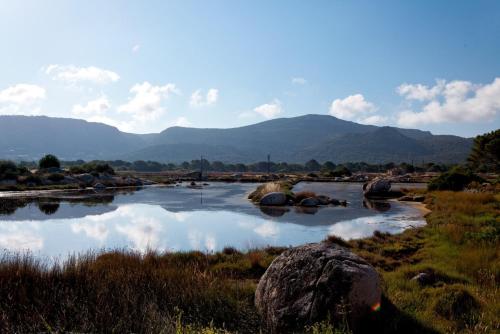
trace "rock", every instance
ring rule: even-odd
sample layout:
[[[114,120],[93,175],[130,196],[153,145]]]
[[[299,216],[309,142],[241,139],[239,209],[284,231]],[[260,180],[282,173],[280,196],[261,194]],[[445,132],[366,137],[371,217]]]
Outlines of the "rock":
[[[368,197],[369,196],[378,196],[382,195],[382,196],[389,192],[391,188],[391,182],[389,179],[379,178],[375,178],[375,179],[371,181],[364,184],[363,187],[364,195]]]
[[[301,206],[308,207],[317,207],[320,203],[317,198],[313,197],[309,197],[300,201],[299,205]]]
[[[91,184],[94,180],[94,176],[90,174],[86,173],[84,174],[82,174],[74,175],[75,178],[82,182],[86,184]]]
[[[347,207],[347,201],[346,200],[342,200],[338,203],[340,203],[340,205],[345,207],[346,205]]]
[[[326,205],[330,204],[330,198],[328,196],[322,195],[320,195],[315,198],[317,199],[319,203],[317,204],[322,205]]]
[[[370,312],[372,307],[376,307],[381,301],[381,289],[379,276],[373,267],[364,260],[347,249],[332,243],[322,242],[323,243],[308,244],[291,249],[283,253],[275,259],[260,280],[255,295],[255,304],[265,323],[272,332],[290,332],[297,329],[302,329],[306,325],[325,320],[330,315],[332,321],[341,321],[345,315],[350,325],[354,327]]]
[[[413,197],[413,200],[416,202],[423,202],[425,200],[425,196],[421,195],[417,195]]]
[[[62,173],[65,171],[59,167],[50,167],[48,168],[42,169],[43,172],[52,174],[55,173]]]
[[[416,281],[421,285],[423,286],[433,284],[434,282],[434,276],[424,272],[422,272],[412,277],[414,278],[411,278],[412,281]]]
[[[408,195],[404,195],[406,196],[403,196],[399,198],[398,197],[398,201],[413,201],[413,197]]]
[[[102,190],[106,188],[107,187],[103,184],[101,183],[97,183],[95,184],[94,184],[93,188],[97,190]]]
[[[284,192],[271,192],[266,194],[261,198],[261,199],[259,203],[260,205],[275,206],[281,206],[286,204],[287,202],[287,198]]]
[[[335,205],[340,205],[340,201],[337,199],[330,199],[330,204]]]

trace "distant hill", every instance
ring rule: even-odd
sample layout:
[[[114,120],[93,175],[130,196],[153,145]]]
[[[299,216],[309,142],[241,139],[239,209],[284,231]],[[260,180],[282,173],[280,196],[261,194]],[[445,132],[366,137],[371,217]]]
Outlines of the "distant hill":
[[[225,129],[208,129],[172,127],[156,134],[139,135],[121,132],[116,128],[102,124],[72,119],[18,116],[0,116],[0,158],[34,160],[48,152],[53,153],[64,159],[97,159],[150,160],[164,162],[179,162],[199,159],[200,154],[212,161],[218,160],[229,163],[241,162],[246,163],[266,160],[267,154],[271,154],[272,160],[302,163],[313,158],[319,161],[351,162],[364,161],[370,163],[417,161],[421,160],[446,163],[465,161],[472,144],[472,139],[453,136],[436,136],[427,131],[363,125],[338,119],[327,115],[307,115],[297,117],[276,119],[242,127]]]
[[[144,147],[144,143],[140,135],[121,132],[117,128],[100,123],[93,123],[82,120],[65,118],[54,118],[43,116],[0,116],[0,158],[32,160],[37,159],[47,153],[53,153],[62,159],[68,160],[81,159],[105,159],[117,154],[135,150]]]

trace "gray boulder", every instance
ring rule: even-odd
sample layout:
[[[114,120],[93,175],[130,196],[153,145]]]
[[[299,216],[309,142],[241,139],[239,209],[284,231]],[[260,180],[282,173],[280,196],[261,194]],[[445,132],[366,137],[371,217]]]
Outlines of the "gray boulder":
[[[320,203],[320,202],[317,198],[311,197],[307,198],[306,198],[300,201],[299,205],[301,206],[308,207],[317,207]]]
[[[82,182],[86,184],[91,184],[94,180],[94,176],[90,174],[86,173],[85,174],[81,174],[75,175],[73,176],[81,182]]]
[[[383,196],[389,192],[391,188],[391,180],[383,178],[375,178],[375,179],[371,181],[364,184],[363,187],[364,195],[367,196]]]
[[[286,204],[287,202],[287,198],[284,192],[271,192],[266,194],[261,198],[261,199],[259,203],[260,205],[271,206],[282,206]]]
[[[308,244],[291,249],[283,253],[275,259],[260,280],[255,295],[255,304],[269,329],[274,332],[290,332],[297,329],[302,329],[306,325],[325,320],[330,315],[332,321],[338,321],[346,317],[350,325],[354,327],[381,301],[381,289],[379,276],[373,267],[364,260],[347,249],[332,243],[322,242],[323,243]]]

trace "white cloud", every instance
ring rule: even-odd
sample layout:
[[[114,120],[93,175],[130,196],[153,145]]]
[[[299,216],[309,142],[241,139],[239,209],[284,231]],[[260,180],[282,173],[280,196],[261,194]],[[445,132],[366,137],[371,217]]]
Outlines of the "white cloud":
[[[135,95],[125,104],[118,107],[118,112],[131,114],[137,121],[155,120],[165,112],[165,110],[162,106],[162,101],[168,98],[172,94],[181,94],[175,84],[171,83],[161,86],[154,86],[147,82],[134,85],[130,90],[130,92]]]
[[[343,99],[337,99],[333,101],[330,107],[330,115],[346,120],[352,120],[360,116],[375,112],[378,109],[370,102],[366,101],[363,95],[359,94],[354,94],[356,95],[351,95]]]
[[[26,84],[17,84],[0,91],[0,114],[7,115],[37,115],[41,114],[41,109],[37,104],[46,98],[46,92],[44,88],[38,85]]]
[[[137,53],[140,49],[141,45],[140,47],[140,44],[137,44],[132,47],[132,51],[133,53]]]
[[[72,113],[76,115],[101,115],[111,108],[111,104],[106,96],[102,96],[94,100],[89,101],[85,106],[78,104],[72,107]]]
[[[268,119],[274,118],[283,112],[282,107],[281,101],[277,100],[279,99],[274,99],[272,102],[264,104],[255,108],[254,111]]]
[[[410,110],[406,110],[398,114],[398,124],[402,126],[412,126],[423,124],[450,122],[464,122],[485,121],[493,119],[500,112],[500,78],[495,78],[492,83],[483,85],[475,84],[468,81],[455,81],[447,82],[443,80],[438,80],[435,86],[431,87],[424,86],[419,84],[415,85],[403,84],[396,89],[398,93],[408,100],[414,100],[425,101],[419,111]]]
[[[191,126],[193,124],[185,117],[181,116],[176,119],[174,123],[174,126],[187,127]]]
[[[419,84],[409,84],[405,83],[396,88],[397,93],[409,100],[417,100],[421,101],[430,100],[438,96],[442,91],[444,87],[445,81],[443,80],[437,80],[436,85],[430,88],[428,86]]]
[[[212,88],[210,89],[209,89],[205,97],[202,94],[201,90],[197,90],[192,93],[190,100],[190,105],[193,107],[199,107],[212,105],[216,103],[218,99],[218,89]]]
[[[31,104],[40,100],[44,100],[46,96],[46,92],[44,88],[36,85],[28,84],[17,84],[0,91],[0,103],[9,103],[21,105]]]
[[[73,84],[81,82],[88,82],[98,84],[106,84],[118,81],[121,77],[116,73],[109,70],[99,68],[94,66],[84,67],[79,67],[72,65],[63,65],[53,64],[44,68],[45,73],[51,76],[53,80],[61,81]]]
[[[293,85],[294,84],[303,85],[307,84],[307,80],[305,78],[299,77],[295,77],[291,79]]]

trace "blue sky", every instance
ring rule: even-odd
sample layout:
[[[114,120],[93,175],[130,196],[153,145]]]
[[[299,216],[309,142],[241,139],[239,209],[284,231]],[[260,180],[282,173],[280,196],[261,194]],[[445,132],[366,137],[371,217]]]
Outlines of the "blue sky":
[[[4,1],[0,8],[0,114],[38,114],[101,121],[129,132],[157,132],[174,125],[201,127],[235,127],[278,117],[291,117],[309,113],[326,114],[358,122],[425,129],[433,132],[470,136],[500,128],[500,1],[494,1],[142,1],[34,1]]]

